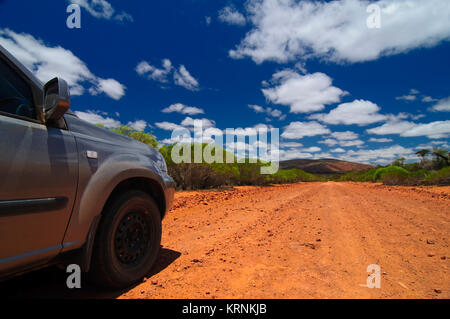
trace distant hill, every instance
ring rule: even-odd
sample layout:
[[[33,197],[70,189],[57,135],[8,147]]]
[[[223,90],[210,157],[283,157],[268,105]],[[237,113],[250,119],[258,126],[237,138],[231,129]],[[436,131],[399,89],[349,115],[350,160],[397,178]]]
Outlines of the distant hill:
[[[374,167],[370,165],[350,162],[333,159],[323,159],[315,160],[301,159],[296,160],[292,160],[284,161],[280,162],[280,168],[285,169],[291,169],[296,168],[304,170],[306,172],[314,174],[341,174],[356,171],[361,171],[368,170]]]

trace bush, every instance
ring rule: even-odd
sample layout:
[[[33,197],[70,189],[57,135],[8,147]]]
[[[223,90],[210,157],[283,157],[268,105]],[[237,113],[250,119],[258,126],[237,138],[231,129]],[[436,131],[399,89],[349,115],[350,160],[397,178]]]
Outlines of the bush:
[[[429,184],[440,185],[450,185],[450,167],[446,167],[436,172],[431,173],[424,179],[425,183]]]
[[[391,179],[395,177],[399,179],[404,179],[408,177],[409,176],[409,172],[405,169],[401,167],[395,166],[388,166],[390,167],[381,168],[377,169],[373,176],[373,180],[376,181],[383,181],[383,179],[386,175],[387,178],[391,178]]]
[[[367,171],[350,172],[345,174],[338,179],[340,181],[345,181],[364,182],[372,182],[376,181],[374,178],[374,176],[377,171],[377,169],[371,169]]]
[[[277,183],[279,184],[284,183],[307,182],[321,180],[318,176],[308,173],[307,173],[300,169],[287,169],[283,170],[280,170],[276,173],[272,175],[267,175],[265,179],[271,183]]]

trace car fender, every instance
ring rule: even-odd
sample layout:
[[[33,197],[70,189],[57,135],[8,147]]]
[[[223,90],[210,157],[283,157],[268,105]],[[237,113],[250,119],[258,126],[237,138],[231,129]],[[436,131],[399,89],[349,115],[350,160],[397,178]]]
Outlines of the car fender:
[[[92,160],[87,159],[84,163],[80,163],[81,166],[89,165],[89,168],[94,171],[91,176],[87,179],[85,167],[80,167],[80,181],[78,189],[77,198],[70,221],[67,228],[63,243],[63,251],[70,249],[70,250],[82,247],[85,243],[91,228],[91,225],[97,216],[101,214],[106,203],[114,189],[123,181],[133,178],[145,178],[157,182],[160,187],[164,190],[165,184],[161,176],[162,174],[153,162],[146,156],[138,154],[117,154],[108,157],[97,169]]]

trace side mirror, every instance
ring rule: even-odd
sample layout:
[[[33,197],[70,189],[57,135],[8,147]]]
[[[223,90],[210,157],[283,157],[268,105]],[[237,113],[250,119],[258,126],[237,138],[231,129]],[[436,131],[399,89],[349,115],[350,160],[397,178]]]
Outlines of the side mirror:
[[[44,109],[45,117],[46,121],[56,121],[60,119],[66,112],[70,106],[70,93],[68,85],[66,81],[60,78],[54,78],[45,84],[44,89]]]

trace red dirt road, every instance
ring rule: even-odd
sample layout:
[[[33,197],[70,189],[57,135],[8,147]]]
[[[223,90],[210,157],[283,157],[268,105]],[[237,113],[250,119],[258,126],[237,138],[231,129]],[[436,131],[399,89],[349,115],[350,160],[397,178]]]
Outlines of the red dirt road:
[[[151,277],[133,288],[117,293],[102,293],[91,287],[77,292],[75,297],[162,298],[450,298],[449,239],[450,188],[388,187],[376,184],[329,183],[306,183],[269,187],[242,187],[222,192],[186,192],[177,194],[174,208],[163,222],[163,250]],[[38,289],[32,279],[19,279],[6,283],[11,286],[24,285],[17,295],[66,296],[62,283],[48,286],[40,282]],[[366,288],[367,268],[371,263],[381,266],[381,289]]]

